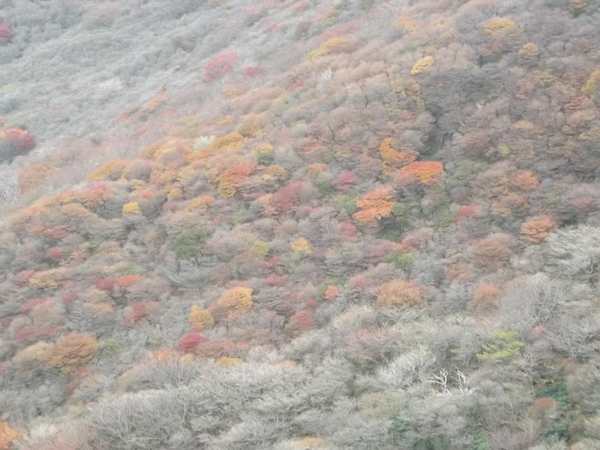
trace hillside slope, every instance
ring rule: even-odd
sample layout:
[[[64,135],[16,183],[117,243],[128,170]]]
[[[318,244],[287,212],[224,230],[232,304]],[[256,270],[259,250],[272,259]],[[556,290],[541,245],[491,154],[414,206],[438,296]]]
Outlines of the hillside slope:
[[[600,263],[600,116],[600,43],[598,2],[590,0],[520,2],[452,1],[300,2],[176,2],[160,11],[140,2],[91,4],[85,11],[67,2],[44,2],[37,22],[27,4],[4,5],[6,27],[16,24],[0,49],[6,68],[1,82],[14,84],[22,70],[19,89],[2,91],[5,114],[0,156],[4,155],[6,211],[0,234],[0,449],[240,449],[591,450],[600,447],[598,267]],[[48,39],[38,43],[24,37],[43,22]]]

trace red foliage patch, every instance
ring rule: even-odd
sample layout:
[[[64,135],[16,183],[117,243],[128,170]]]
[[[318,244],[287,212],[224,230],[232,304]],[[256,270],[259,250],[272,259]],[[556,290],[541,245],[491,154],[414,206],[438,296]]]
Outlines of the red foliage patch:
[[[218,56],[209,61],[204,68],[202,79],[205,83],[210,83],[223,77],[232,71],[234,63],[237,61],[238,57],[237,53],[233,52],[229,52]]]
[[[262,75],[264,72],[262,68],[258,66],[250,66],[245,68],[244,69],[244,75],[248,77],[256,77]]]
[[[304,186],[303,182],[298,181],[283,187],[278,191],[272,195],[269,201],[270,205],[276,209],[278,213],[288,212],[293,206],[299,202],[299,194]]]
[[[286,90],[290,92],[292,92],[304,86],[305,86],[306,82],[304,81],[299,81],[292,83],[286,87]]]
[[[63,305],[67,305],[77,300],[80,294],[80,291],[71,291],[63,295],[62,300]]]
[[[0,23],[0,45],[5,44],[9,42],[12,36],[12,32],[8,26],[2,21]]]
[[[62,252],[59,248],[55,247],[54,247],[50,249],[45,253],[44,257],[53,261],[58,262],[62,260],[64,256]]]
[[[27,131],[17,128],[12,128],[4,131],[0,132],[0,141],[1,141],[11,146],[14,150],[15,156],[25,154],[34,148],[36,144],[35,138]]]
[[[61,239],[65,237],[69,234],[64,228],[64,226],[60,225],[62,226],[58,226],[51,228],[45,229],[42,234],[46,237],[56,240],[57,240]]]
[[[2,24],[0,26],[0,39],[7,39],[11,37],[12,33],[11,31],[6,25]]]
[[[111,291],[115,285],[115,280],[113,279],[100,279],[95,284],[97,289],[104,291]]]
[[[336,189],[344,191],[350,188],[357,183],[352,172],[346,171],[342,171],[330,184]]]
[[[309,310],[303,310],[295,313],[291,316],[285,328],[293,334],[297,334],[304,330],[314,327],[314,321],[313,312]]]
[[[373,284],[369,281],[368,281],[364,275],[355,275],[349,279],[349,284],[353,287],[360,290],[364,290],[373,287]]]
[[[265,284],[272,286],[282,286],[286,284],[286,278],[276,274],[271,274],[263,280]]]
[[[36,342],[53,336],[57,334],[61,327],[57,327],[50,329],[42,329],[32,326],[23,326],[15,335],[15,341],[28,345]]]
[[[456,222],[460,222],[461,221],[475,216],[479,211],[479,207],[477,204],[473,203],[472,204],[465,206],[461,206],[456,218]]]
[[[127,326],[131,326],[135,324],[147,316],[148,310],[146,302],[138,302],[132,305],[132,311],[125,317],[123,321],[123,325]]]
[[[208,338],[197,333],[193,332],[185,336],[179,340],[178,345],[178,350],[184,353],[194,353],[199,344],[206,342],[208,342]]]
[[[343,237],[346,238],[351,238],[356,236],[358,232],[358,230],[355,225],[349,222],[345,222],[341,224],[341,232]]]
[[[262,260],[260,263],[262,266],[270,268],[282,265],[283,264],[282,260],[280,256],[273,256],[273,257],[266,259]]]
[[[45,298],[35,298],[28,301],[23,305],[21,306],[20,311],[23,312],[27,312],[31,310],[36,306],[44,304],[48,302],[49,301]]]

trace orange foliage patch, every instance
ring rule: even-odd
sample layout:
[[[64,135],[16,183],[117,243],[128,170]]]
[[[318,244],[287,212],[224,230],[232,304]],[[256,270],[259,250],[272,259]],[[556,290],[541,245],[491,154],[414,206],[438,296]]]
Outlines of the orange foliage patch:
[[[235,287],[225,292],[222,296],[210,305],[208,309],[215,319],[221,319],[234,316],[239,313],[244,313],[249,311],[253,307],[252,294],[252,289],[244,287]]]
[[[339,294],[340,293],[338,288],[337,287],[333,285],[329,285],[326,289],[324,295],[327,300],[334,300]]]
[[[494,213],[502,217],[509,217],[512,215],[520,215],[526,212],[528,204],[524,197],[515,193],[511,193],[497,200],[492,204],[492,208]]]
[[[161,92],[151,99],[143,106],[142,111],[146,113],[154,111],[165,99],[167,95],[166,94],[165,92]]]
[[[115,196],[105,184],[98,184],[90,188],[84,189],[78,192],[79,199],[83,204],[87,208],[94,209],[98,208],[104,204],[108,200]]]
[[[81,220],[95,216],[96,215],[87,209],[82,205],[78,203],[68,203],[70,204],[63,205],[60,209],[61,213],[70,219],[75,220]]]
[[[471,250],[477,266],[478,267],[483,270],[495,271],[507,266],[512,255],[512,251],[501,243],[491,237],[486,239],[482,240],[472,246]]]
[[[56,289],[73,275],[73,271],[65,268],[59,268],[38,272],[29,278],[28,282],[30,285],[39,289]]]
[[[23,434],[22,432],[11,428],[6,422],[0,420],[0,450],[9,450],[14,447],[12,447],[12,442],[21,438]]]
[[[212,142],[209,146],[193,154],[189,157],[189,161],[192,162],[202,160],[214,155],[216,155],[225,152],[235,152],[240,150],[244,144],[244,136],[240,133],[236,131],[215,139]]]
[[[112,160],[105,163],[100,167],[87,176],[88,178],[95,181],[98,181],[103,179],[118,180],[129,163],[131,161],[123,160]]]
[[[418,288],[413,283],[402,280],[393,280],[378,287],[377,292],[378,295],[377,300],[378,305],[382,307],[401,307],[424,306],[425,303],[421,296]]]
[[[210,195],[205,195],[193,201],[186,209],[188,211],[193,211],[199,208],[201,209],[205,209],[212,205],[216,201],[214,197]]]
[[[414,178],[423,184],[430,185],[437,183],[440,179],[443,170],[443,166],[440,162],[434,161],[416,161],[400,169],[400,174]]]
[[[127,275],[125,276],[119,277],[115,279],[114,280],[114,284],[115,286],[124,287],[128,287],[132,286],[135,282],[143,280],[145,277],[141,275]]]
[[[527,244],[540,244],[551,232],[557,228],[556,224],[549,216],[536,216],[524,223],[521,228],[521,236],[523,241]]]
[[[387,138],[382,141],[379,149],[383,160],[384,164],[393,166],[398,168],[403,167],[414,162],[416,160],[416,156],[410,153],[406,152],[400,152],[396,150],[391,147],[392,138]]]
[[[214,319],[210,311],[206,309],[200,309],[198,306],[194,305],[191,308],[190,313],[188,318],[188,322],[195,328],[202,329],[214,324]]]
[[[522,171],[518,171],[514,179],[514,183],[520,188],[526,191],[532,191],[536,189],[539,185],[539,181],[534,174],[529,171],[525,170],[520,170]]]
[[[499,288],[493,285],[489,284],[480,284],[475,290],[472,300],[472,305],[476,308],[486,307],[494,303],[498,299],[502,292]]]
[[[256,135],[262,132],[264,128],[268,125],[269,121],[265,112],[260,114],[249,114],[245,116],[242,123],[238,129],[238,132],[242,135],[246,137],[251,137]]]
[[[68,372],[77,366],[85,364],[92,360],[96,354],[98,349],[98,344],[95,338],[87,334],[69,334],[58,341],[52,348],[47,356],[47,361],[50,365],[59,369],[64,372]]]
[[[147,147],[139,153],[139,158],[153,160],[162,164],[169,164],[177,161],[178,162],[183,163],[192,153],[191,147],[184,140],[169,137],[169,138],[162,139]]]
[[[19,191],[23,194],[42,184],[46,180],[55,172],[55,168],[45,163],[37,164],[25,166],[18,175],[18,183]]]
[[[233,196],[236,192],[237,188],[246,178],[252,172],[252,168],[247,164],[237,164],[225,170],[217,179],[219,183],[219,193],[227,197]]]
[[[360,222],[366,223],[375,222],[383,217],[390,215],[395,202],[392,190],[384,187],[375,190],[367,194],[356,202],[356,206],[362,210],[354,214],[354,218]]]

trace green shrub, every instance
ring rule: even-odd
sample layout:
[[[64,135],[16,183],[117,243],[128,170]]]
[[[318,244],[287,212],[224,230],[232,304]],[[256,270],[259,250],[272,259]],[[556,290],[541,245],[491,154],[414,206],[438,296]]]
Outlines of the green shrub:
[[[496,330],[494,332],[495,338],[494,343],[484,345],[483,352],[477,355],[478,358],[482,360],[501,360],[512,357],[519,352],[519,350],[524,344],[516,339],[519,334],[515,331],[510,331]]]
[[[112,338],[109,338],[105,340],[104,339],[103,346],[108,352],[115,354],[113,353],[118,353],[121,349],[121,347],[119,343],[116,339]]]
[[[357,210],[356,203],[356,196],[348,194],[343,194],[338,197],[337,202],[337,207],[340,211],[344,211],[350,215],[354,214]]]
[[[314,187],[319,191],[320,195],[324,198],[328,198],[334,195],[335,190],[329,181],[320,174],[311,180]]]
[[[407,252],[400,250],[391,250],[385,257],[385,262],[393,263],[396,267],[401,269],[406,270],[411,268],[413,264],[415,259],[413,253]]]
[[[208,234],[204,229],[198,228],[185,230],[178,236],[174,244],[173,249],[178,260],[197,260],[208,238]]]
[[[248,211],[245,209],[238,209],[233,215],[233,222],[235,225],[239,225],[245,223],[248,219]]]

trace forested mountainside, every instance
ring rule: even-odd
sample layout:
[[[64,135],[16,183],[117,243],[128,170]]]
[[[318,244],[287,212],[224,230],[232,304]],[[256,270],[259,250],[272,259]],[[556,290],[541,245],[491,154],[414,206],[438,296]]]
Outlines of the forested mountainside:
[[[384,450],[597,450],[600,446],[600,61],[599,0],[418,0],[249,1],[197,0],[95,2],[0,0],[0,189],[3,200],[0,228],[0,449],[41,450],[169,449]]]

